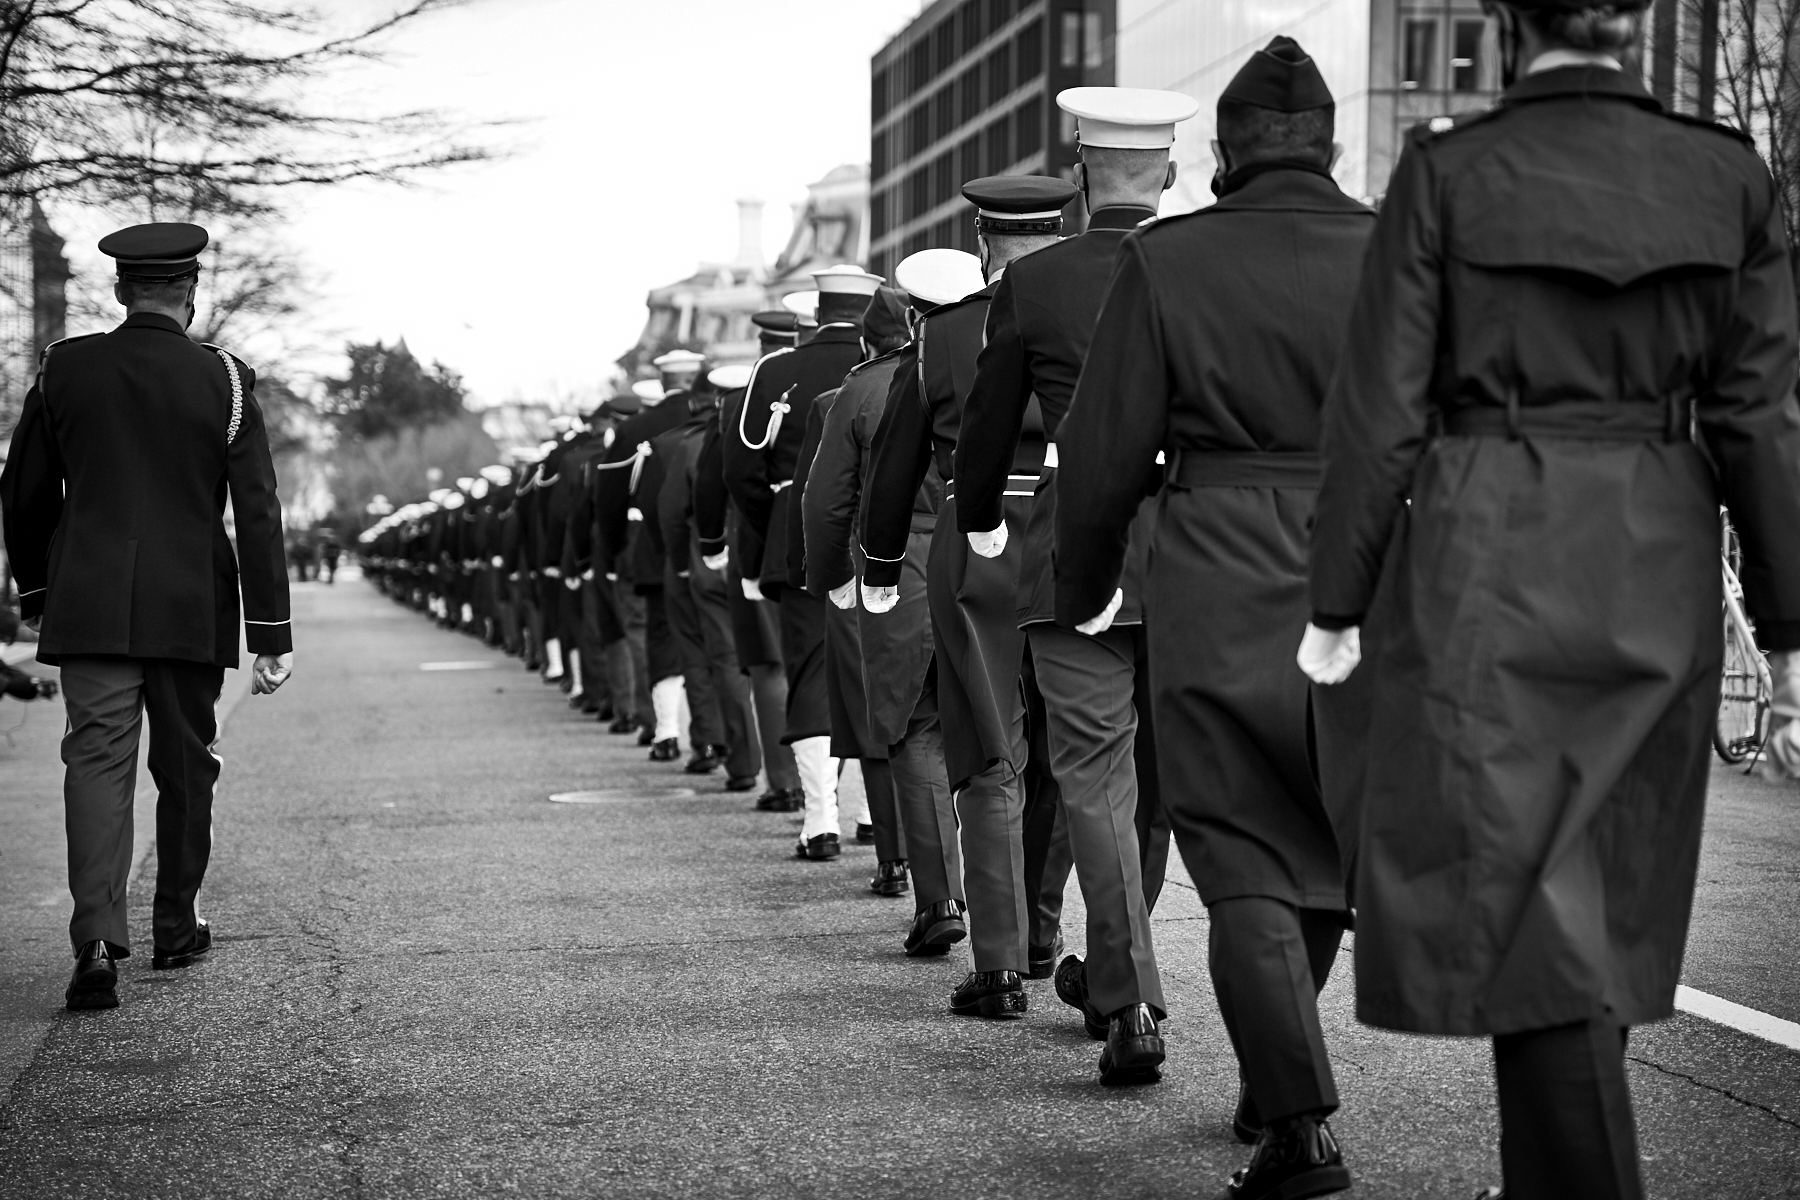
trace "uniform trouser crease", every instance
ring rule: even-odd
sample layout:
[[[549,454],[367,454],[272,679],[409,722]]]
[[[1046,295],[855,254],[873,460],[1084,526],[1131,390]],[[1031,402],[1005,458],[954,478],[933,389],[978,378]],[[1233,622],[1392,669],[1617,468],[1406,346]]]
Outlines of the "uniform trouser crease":
[[[1501,1158],[1507,1200],[1639,1200],[1643,1197],[1633,1115],[1624,1062],[1626,1030],[1605,1019],[1553,1028],[1498,1036],[1493,1039],[1501,1128]]]

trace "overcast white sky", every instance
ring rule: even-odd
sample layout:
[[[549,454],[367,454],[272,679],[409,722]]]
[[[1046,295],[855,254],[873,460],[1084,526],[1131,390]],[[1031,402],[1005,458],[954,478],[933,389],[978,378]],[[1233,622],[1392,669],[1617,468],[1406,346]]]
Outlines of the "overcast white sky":
[[[313,323],[328,347],[355,340],[406,338],[414,353],[461,370],[477,403],[590,390],[641,332],[646,290],[688,275],[702,259],[730,260],[737,248],[737,197],[766,200],[765,247],[771,260],[789,232],[789,206],[834,165],[868,159],[868,57],[923,8],[920,0],[475,0],[466,7],[424,19],[393,39],[389,63],[339,83],[343,105],[382,113],[433,106],[480,119],[515,118],[523,124],[501,135],[517,149],[509,160],[433,176],[414,189],[351,187],[310,194],[296,204],[288,234],[320,277],[322,294]],[[366,0],[327,0],[326,9],[359,20],[391,5]]]

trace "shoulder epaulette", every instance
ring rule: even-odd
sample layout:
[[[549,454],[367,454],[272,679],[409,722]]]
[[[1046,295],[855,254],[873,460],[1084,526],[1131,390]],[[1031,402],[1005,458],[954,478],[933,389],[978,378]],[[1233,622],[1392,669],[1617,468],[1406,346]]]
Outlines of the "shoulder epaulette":
[[[1413,126],[1409,132],[1411,139],[1420,146],[1428,146],[1445,137],[1472,127],[1490,119],[1506,110],[1505,106],[1498,104],[1487,109],[1467,112],[1445,116],[1437,116]]]
[[[233,444],[240,428],[243,414],[244,390],[240,368],[249,369],[237,357],[221,347],[208,343],[200,343],[203,347],[213,352],[222,362],[227,373],[231,389],[231,413],[227,429],[227,445]]]
[[[886,360],[901,353],[913,344],[909,341],[901,346],[858,364],[850,370],[849,375],[855,375],[882,363]]]
[[[1755,140],[1751,135],[1736,126],[1666,109],[1663,115],[1684,125],[1703,129],[1729,137],[1753,149],[1755,148]]]
[[[100,336],[104,331],[67,337],[60,339],[45,346],[39,354],[40,365],[51,351],[58,347]]]
[[[987,291],[985,287],[979,291],[959,300],[951,301],[933,308],[922,317],[921,321],[932,319],[976,302],[985,303],[992,301],[992,293],[982,294]]]

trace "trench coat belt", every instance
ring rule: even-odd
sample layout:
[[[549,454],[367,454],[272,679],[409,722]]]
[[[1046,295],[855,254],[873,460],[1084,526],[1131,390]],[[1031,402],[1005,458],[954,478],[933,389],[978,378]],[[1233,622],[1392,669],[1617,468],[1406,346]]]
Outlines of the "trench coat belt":
[[[1213,487],[1281,487],[1314,488],[1320,486],[1321,458],[1317,452],[1252,452],[1175,450],[1167,479],[1168,486],[1184,488]]]
[[[1692,440],[1692,399],[1672,396],[1662,401],[1569,401],[1522,406],[1515,399],[1505,406],[1480,405],[1439,413],[1440,432],[1454,436],[1502,437],[1514,440],[1529,436],[1590,440],[1679,442]]]

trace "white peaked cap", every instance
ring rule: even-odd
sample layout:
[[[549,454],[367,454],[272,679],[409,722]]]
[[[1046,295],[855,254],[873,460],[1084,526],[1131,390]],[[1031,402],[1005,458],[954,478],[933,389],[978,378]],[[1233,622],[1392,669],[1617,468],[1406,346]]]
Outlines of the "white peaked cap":
[[[895,281],[919,306],[934,306],[960,300],[980,290],[986,283],[979,260],[975,255],[953,249],[933,248],[917,252],[903,259],[895,269]]]
[[[804,319],[815,319],[820,293],[817,291],[802,291],[788,294],[781,299],[783,307]]]
[[[470,487],[469,492],[472,498],[477,499],[485,498],[489,490],[489,482],[485,477],[475,478]]]
[[[456,487],[460,490],[467,491],[473,484],[476,477],[459,477],[456,481]]]
[[[1079,87],[1064,90],[1057,95],[1057,105],[1077,118],[1079,144],[1085,147],[1133,149],[1166,149],[1174,143],[1174,125],[1193,117],[1199,110],[1199,101],[1183,93],[1163,90],[1121,87]]]
[[[872,274],[853,264],[839,264],[811,273],[821,294],[848,294],[864,296],[872,296],[885,280],[882,276]]]
[[[509,483],[512,477],[512,472],[507,466],[496,464],[481,468],[480,475],[496,485],[503,485]]]
[[[709,372],[707,377],[712,386],[722,391],[729,391],[747,386],[752,372],[751,366],[744,364],[731,364],[718,367]]]
[[[653,360],[653,365],[665,372],[693,369],[697,370],[705,361],[705,355],[690,350],[676,349],[668,352]]]
[[[631,390],[639,399],[654,404],[665,398],[666,392],[659,380],[642,380],[634,382],[631,386]]]
[[[448,510],[453,510],[461,508],[465,502],[464,496],[459,492],[452,492],[443,498],[442,503],[443,507]]]

